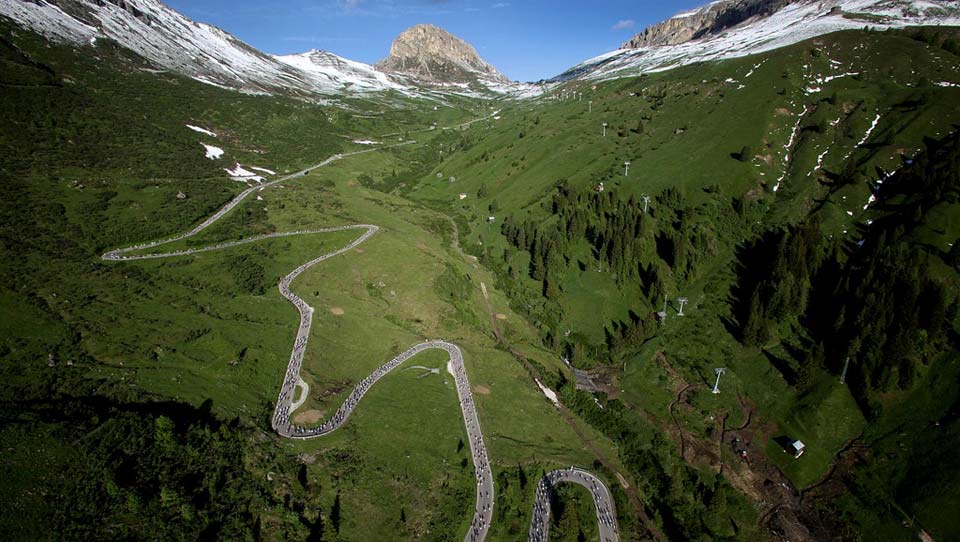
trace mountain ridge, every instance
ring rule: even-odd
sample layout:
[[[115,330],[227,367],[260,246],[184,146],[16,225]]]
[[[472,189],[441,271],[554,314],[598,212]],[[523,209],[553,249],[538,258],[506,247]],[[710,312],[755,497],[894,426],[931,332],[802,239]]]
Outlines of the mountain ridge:
[[[338,78],[315,79],[309,74],[260,51],[218,27],[192,20],[156,0],[54,0],[35,2],[24,0],[8,0],[0,4],[0,14],[55,41],[94,46],[99,38],[111,39],[161,68],[185,75],[202,82],[252,94],[268,94],[290,92],[304,96],[338,94],[345,84]]]
[[[768,16],[797,0],[721,0],[687,12],[682,13],[648,27],[620,46],[621,49],[633,49],[645,46],[658,45],[675,45],[717,33],[742,23],[754,17]]]
[[[927,25],[960,26],[960,6],[950,0],[720,0],[694,10],[678,14],[639,33],[616,49],[587,60],[546,81],[553,85],[575,80],[604,80],[662,71],[689,64],[736,58],[785,47],[807,39],[839,31],[868,28],[875,30]]]
[[[271,94],[284,93],[315,101],[342,94],[399,92],[404,95],[435,100],[437,96],[419,88],[419,82],[433,87],[438,81],[427,71],[427,78],[417,77],[418,71],[384,70],[328,52],[312,50],[292,55],[270,55],[255,48],[223,29],[190,19],[157,0],[4,0],[0,5],[0,15],[53,41],[93,47],[100,38],[110,39],[159,67],[205,83],[249,94]],[[444,31],[436,29],[454,40],[454,52],[461,51],[459,55],[448,55],[450,62],[436,64],[445,69],[456,68],[463,74],[472,74],[471,80],[480,83],[481,90],[497,93],[516,90],[511,82],[479,57],[473,47]],[[408,42],[408,50],[418,49]]]
[[[313,75],[321,79],[325,78],[354,90],[367,91],[377,91],[387,89],[392,89],[403,91],[412,88],[412,82],[381,71],[368,64],[351,60],[331,52],[323,50],[312,49],[304,52],[286,55],[270,55],[275,59],[283,63]]]
[[[921,25],[960,25],[960,6],[949,0],[719,0],[648,27],[615,50],[587,60],[544,82],[546,87],[514,83],[479,56],[474,46],[435,25],[419,24],[405,30],[393,41],[388,56],[373,66],[317,50],[289,55],[271,55],[260,51],[218,27],[191,20],[157,0],[5,0],[0,3],[0,14],[55,41],[94,46],[98,38],[108,38],[162,68],[209,84],[251,94],[288,94],[316,102],[341,95],[397,92],[402,95],[436,100],[435,89],[477,97],[496,95],[523,98],[536,97],[553,86],[579,80],[604,80],[666,70],[686,64],[739,57],[783,47],[809,38],[841,30],[866,28],[881,29]]]

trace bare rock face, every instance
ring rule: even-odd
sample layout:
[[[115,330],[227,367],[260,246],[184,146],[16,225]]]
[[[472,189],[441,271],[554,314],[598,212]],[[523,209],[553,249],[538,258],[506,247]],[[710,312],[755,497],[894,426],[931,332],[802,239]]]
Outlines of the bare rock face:
[[[420,24],[407,29],[396,38],[391,47],[388,57],[376,64],[375,68],[384,72],[408,75],[420,80],[436,83],[469,83],[484,79],[505,83],[510,80],[483,60],[472,46],[441,28],[427,24]]]
[[[787,5],[804,0],[720,0],[694,11],[685,13],[649,27],[620,46],[624,49],[663,45],[675,45],[717,34],[754,18],[769,16]]]

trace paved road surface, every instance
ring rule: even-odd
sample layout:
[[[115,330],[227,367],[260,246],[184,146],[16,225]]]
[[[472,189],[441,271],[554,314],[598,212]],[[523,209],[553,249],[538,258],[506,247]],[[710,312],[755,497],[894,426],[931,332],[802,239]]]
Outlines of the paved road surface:
[[[553,471],[546,474],[539,480],[536,492],[534,507],[528,538],[528,542],[547,542],[550,522],[550,498],[553,486],[565,482],[578,484],[586,488],[591,494],[595,507],[598,524],[599,537],[602,542],[619,542],[619,537],[613,500],[608,489],[602,481],[589,472],[575,467]]]
[[[415,345],[381,366],[359,383],[331,418],[315,427],[302,427],[292,424],[290,414],[304,402],[305,394],[294,404],[295,388],[302,382],[300,373],[303,357],[309,338],[314,308],[290,290],[291,283],[302,273],[314,265],[352,249],[377,232],[378,225],[362,224],[268,234],[196,248],[184,249],[165,253],[135,254],[131,252],[153,248],[193,236],[209,227],[228,213],[250,194],[288,180],[303,176],[313,170],[345,157],[386,148],[382,147],[335,155],[314,166],[261,185],[250,187],[239,194],[223,207],[191,230],[167,239],[143,243],[106,252],[100,258],[110,261],[125,261],[174,257],[227,248],[271,238],[324,233],[354,229],[363,230],[362,234],[345,246],[304,263],[282,278],[278,286],[280,293],[296,307],[300,315],[300,323],[272,419],[272,426],[281,436],[298,439],[318,437],[334,431],[345,423],[364,395],[377,381],[408,359],[427,349],[443,349],[449,354],[447,369],[454,379],[468,436],[477,484],[475,511],[470,527],[464,538],[465,542],[481,542],[485,539],[493,513],[494,499],[493,477],[461,351],[455,344],[440,340],[429,341]],[[569,471],[555,471],[542,478],[540,484],[552,483],[549,478],[580,483],[592,491],[601,488],[597,502],[602,542],[617,541],[615,517],[609,493],[603,483],[588,473],[577,470],[567,478],[557,474]],[[549,501],[541,502],[540,486],[534,512],[534,522],[543,521],[543,540],[546,540],[546,527],[549,516]],[[608,530],[604,528],[605,517],[613,522]],[[612,532],[612,537],[602,538],[607,531]],[[541,540],[532,538],[535,527],[531,524],[531,540]],[[399,145],[415,143],[410,140]],[[590,484],[580,481],[589,480]]]
[[[191,230],[167,239],[143,243],[124,248],[115,249],[100,256],[105,260],[136,260],[152,258],[160,258],[184,255],[213,250],[221,249],[274,237],[281,237],[311,233],[321,233],[338,229],[356,228],[360,226],[350,226],[342,228],[338,228],[279,233],[257,236],[238,241],[222,243],[202,248],[181,250],[169,253],[125,256],[131,252],[152,248],[194,236],[218,221],[251,194],[271,187],[279,183],[304,176],[314,170],[346,157],[372,152],[387,148],[417,143],[411,140],[405,142],[352,152],[336,154],[315,165],[265,183],[252,186],[241,192],[220,209]]]

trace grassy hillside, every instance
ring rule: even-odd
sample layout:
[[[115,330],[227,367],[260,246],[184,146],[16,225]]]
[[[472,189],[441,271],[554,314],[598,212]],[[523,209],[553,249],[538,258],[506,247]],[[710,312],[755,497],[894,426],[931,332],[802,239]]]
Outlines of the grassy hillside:
[[[236,163],[284,172],[318,163],[334,153],[367,148],[353,140],[397,141],[417,138],[418,144],[346,159],[251,197],[221,223],[183,244],[198,245],[267,232],[365,222],[380,224],[381,232],[359,248],[303,275],[293,288],[319,309],[303,371],[311,389],[304,415],[325,415],[362,377],[400,351],[429,337],[456,340],[463,348],[496,476],[507,484],[522,468],[530,479],[497,501],[510,519],[494,525],[493,539],[514,539],[527,529],[535,482],[543,471],[573,464],[589,466],[603,453],[612,469],[622,469],[610,442],[574,417],[565,422],[510,355],[496,348],[480,283],[485,282],[504,324],[521,344],[536,338],[522,319],[507,308],[491,274],[459,251],[450,220],[401,198],[366,188],[376,178],[402,182],[432,168],[441,145],[457,136],[428,126],[466,121],[490,110],[464,101],[363,103],[347,100],[338,106],[312,105],[280,97],[242,96],[171,75],[150,72],[136,59],[102,42],[91,57],[63,47],[47,47],[38,37],[5,26],[3,83],[4,107],[2,172],[9,196],[0,206],[4,255],[2,274],[3,425],[0,434],[5,446],[3,531],[21,540],[99,538],[326,540],[418,539],[451,540],[462,538],[473,506],[473,475],[462,444],[466,436],[444,360],[429,352],[408,363],[441,370],[421,379],[420,369],[399,369],[369,393],[347,427],[331,437],[302,443],[284,441],[267,432],[269,412],[284,372],[297,317],[274,288],[280,276],[307,260],[345,244],[355,236],[343,233],[275,240],[183,258],[116,264],[98,259],[103,250],[188,229],[245,187],[222,171]],[[171,431],[175,441],[155,455],[143,456]],[[224,149],[223,158],[207,159],[201,142]],[[187,123],[215,132],[217,137],[191,131]],[[51,507],[77,512],[51,515]],[[64,469],[79,463],[91,469]]]
[[[437,170],[456,179],[455,183],[427,174],[409,195],[458,218],[463,246],[496,272],[514,307],[539,328],[544,345],[605,380],[609,398],[646,417],[673,436],[684,457],[704,468],[718,470],[726,455],[734,464],[731,480],[749,494],[766,467],[779,469],[801,491],[833,477],[836,454],[869,438],[863,433],[882,421],[887,407],[911,403],[905,393],[928,385],[929,371],[945,362],[935,355],[956,347],[953,341],[920,347],[900,361],[893,352],[869,351],[865,341],[878,340],[876,327],[829,335],[840,308],[815,305],[805,313],[809,282],[829,300],[831,283],[859,242],[883,243],[905,233],[896,246],[920,254],[915,262],[890,265],[925,269],[898,286],[931,283],[937,293],[913,298],[925,311],[953,305],[957,276],[948,253],[958,237],[955,188],[932,188],[933,169],[912,165],[919,155],[949,175],[953,155],[928,142],[946,137],[960,124],[960,92],[948,84],[959,79],[957,52],[944,47],[944,32],[843,32],[754,57],[700,65],[594,85],[570,84],[566,99],[547,98],[510,107],[463,151],[447,157]],[[814,216],[818,253],[748,254],[746,246]],[[768,283],[780,297],[762,319],[750,319],[750,275],[777,272],[776,261],[791,272]],[[744,442],[727,442],[727,428],[743,425],[749,435],[747,463],[733,458]],[[785,439],[803,439],[809,451],[798,461],[783,452]],[[855,358],[849,387],[836,383],[847,353]],[[727,367],[720,396],[710,395],[715,367]],[[865,383],[862,372],[868,363],[894,369]],[[924,332],[924,337],[956,324],[952,313]],[[893,324],[914,325],[902,316],[904,308],[885,312]],[[885,528],[866,521],[855,528],[886,537]],[[860,261],[851,257],[850,281],[874,280],[855,271]],[[761,335],[746,342],[744,329],[755,321]],[[667,322],[658,326],[653,313],[662,309],[667,296]],[[882,219],[899,230],[873,229],[867,226]],[[683,318],[677,318],[680,296],[688,299]],[[857,304],[867,294],[840,292]],[[890,183],[913,188],[883,191]],[[889,177],[905,165],[912,173]],[[914,424],[933,421],[918,413]],[[821,258],[838,263],[814,267]],[[903,204],[932,197],[926,204]],[[798,272],[809,267],[816,277]],[[942,397],[944,407],[956,396]]]

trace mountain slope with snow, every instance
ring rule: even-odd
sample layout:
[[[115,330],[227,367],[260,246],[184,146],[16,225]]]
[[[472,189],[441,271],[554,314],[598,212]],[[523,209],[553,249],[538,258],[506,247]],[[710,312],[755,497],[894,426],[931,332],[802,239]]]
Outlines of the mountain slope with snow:
[[[290,93],[303,96],[377,92],[392,90],[415,94],[413,87],[398,78],[378,72],[368,65],[348,60],[328,52],[312,51],[298,55],[272,56],[261,52],[217,27],[193,21],[155,0],[3,0],[0,4],[0,14],[54,41],[94,46],[98,38],[108,38],[164,69],[213,85],[255,94]]]
[[[550,80],[553,84],[578,79],[601,80],[667,70],[682,65],[740,57],[784,47],[807,39],[837,31],[867,27],[881,29],[923,25],[939,25],[960,26],[960,3],[952,0],[795,0],[768,14],[749,17],[740,23],[715,33],[708,32],[708,28],[687,28],[687,20],[698,18],[715,26],[718,4],[737,4],[739,0],[728,0],[709,4],[697,10],[680,14],[656,26],[672,33],[658,40],[649,29],[625,44],[623,48],[603,54],[583,62]],[[649,44],[659,42],[668,43],[663,45]],[[684,26],[682,34],[676,31]]]
[[[346,90],[360,91],[407,90],[411,87],[410,83],[405,84],[398,78],[379,71],[367,64],[350,60],[326,51],[312,50],[303,53],[288,55],[273,55],[274,59],[303,72],[311,75],[313,79],[319,82],[325,80]]]
[[[92,45],[100,38],[109,38],[162,68],[191,77],[200,81],[249,93],[273,93],[283,89],[312,93],[331,94],[338,91],[338,86],[329,82],[314,81],[307,75],[256,50],[219,28],[190,20],[155,0],[118,0],[98,2],[87,0],[63,0],[43,1],[7,0],[0,3],[0,13],[54,41]]]

